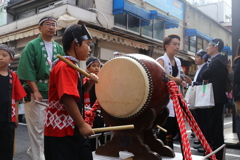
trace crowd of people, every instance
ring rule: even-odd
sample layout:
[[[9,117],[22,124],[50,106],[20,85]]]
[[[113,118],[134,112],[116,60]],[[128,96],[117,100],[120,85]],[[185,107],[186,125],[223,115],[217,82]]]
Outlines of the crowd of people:
[[[18,125],[18,101],[24,98],[24,108],[30,142],[30,147],[27,151],[28,156],[33,160],[61,160],[70,159],[74,160],[83,159],[89,160],[92,159],[92,152],[98,142],[88,139],[88,137],[94,134],[92,127],[104,127],[104,122],[98,107],[95,111],[95,121],[86,123],[84,115],[85,108],[92,108],[96,103],[95,84],[98,80],[98,73],[103,65],[98,58],[94,57],[88,58],[90,54],[90,46],[92,42],[92,38],[85,25],[70,25],[64,32],[62,39],[62,46],[54,41],[53,38],[56,33],[57,21],[52,17],[44,17],[39,21],[38,28],[41,34],[27,44],[22,52],[18,67],[17,74],[9,70],[9,64],[13,61],[14,55],[14,50],[3,44],[0,45],[0,118],[0,151],[5,154],[0,154],[0,159],[9,160],[13,159],[13,145],[15,129]],[[172,34],[165,37],[163,41],[163,47],[165,54],[155,60],[164,68],[166,74],[171,76],[170,80],[175,82],[179,86],[187,88],[190,85],[201,85],[203,81],[208,83],[212,83],[214,96],[215,105],[210,108],[197,109],[192,112],[203,134],[213,150],[224,144],[223,126],[224,104],[228,115],[232,112],[232,100],[234,99],[236,112],[237,132],[239,140],[240,138],[240,62],[240,44],[238,47],[238,52],[234,60],[234,66],[232,71],[230,64],[225,61],[225,57],[220,54],[224,46],[224,42],[218,38],[212,40],[208,45],[205,52],[203,48],[197,52],[195,58],[195,64],[199,66],[193,79],[182,75],[181,61],[176,57],[180,49],[180,36]],[[173,149],[173,138],[176,134],[180,134],[172,100],[170,100],[167,106],[169,112],[169,116],[162,127],[167,129],[167,133],[160,131],[157,135],[165,144]],[[85,77],[65,63],[57,59],[57,54],[64,56],[67,60],[75,65],[79,65],[79,61],[86,61],[86,67],[89,77]],[[225,85],[228,77],[234,85],[232,91],[226,93]],[[197,141],[198,146],[194,147],[200,152],[204,152],[203,146]],[[216,153],[217,160],[222,160],[223,150]],[[124,53],[118,52],[114,52],[114,57],[121,55]],[[24,81],[23,87],[20,80]]]

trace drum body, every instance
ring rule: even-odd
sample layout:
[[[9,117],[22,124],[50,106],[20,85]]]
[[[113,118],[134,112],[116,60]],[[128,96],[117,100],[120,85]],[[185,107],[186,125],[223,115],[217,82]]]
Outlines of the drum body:
[[[98,74],[99,82],[96,86],[96,95],[99,102],[102,108],[109,114],[114,117],[122,119],[131,119],[137,117],[141,115],[150,108],[152,108],[155,110],[156,114],[160,114],[163,109],[167,104],[169,100],[169,96],[165,82],[163,80],[165,74],[162,67],[155,60],[150,57],[140,54],[127,54],[115,58],[105,63]]]

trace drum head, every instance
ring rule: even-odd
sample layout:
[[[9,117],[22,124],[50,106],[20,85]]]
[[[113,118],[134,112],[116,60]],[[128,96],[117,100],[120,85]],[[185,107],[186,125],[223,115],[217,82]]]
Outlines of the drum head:
[[[120,118],[129,118],[134,117],[137,113],[141,112],[143,108],[146,104],[149,98],[150,94],[150,87],[149,83],[150,81],[145,67],[140,62],[133,58],[126,56],[120,56],[122,57],[117,57],[107,62],[101,69],[98,75],[99,79],[99,83],[96,84],[96,95],[99,102],[102,108],[109,114],[115,117]]]

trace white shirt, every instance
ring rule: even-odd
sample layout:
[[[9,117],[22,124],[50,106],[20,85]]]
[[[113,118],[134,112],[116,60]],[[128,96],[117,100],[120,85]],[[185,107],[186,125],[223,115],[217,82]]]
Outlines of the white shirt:
[[[48,59],[51,63],[52,61],[52,55],[53,47],[53,43],[51,42],[44,41],[46,50],[48,54]]]
[[[194,80],[192,81],[196,82],[198,75],[200,71],[204,65],[206,63],[201,64],[203,65],[198,65],[198,68],[194,77]]]
[[[172,66],[169,58],[167,54],[165,53],[164,55],[156,59],[157,60],[162,59],[164,62],[164,68],[166,73],[172,75],[173,71],[172,70]],[[171,97],[167,106],[169,110],[169,117],[175,117],[175,113],[173,103],[171,99]],[[178,68],[178,72],[177,77],[180,78],[181,65],[181,61],[178,58],[174,57],[176,63],[175,66],[176,64]]]

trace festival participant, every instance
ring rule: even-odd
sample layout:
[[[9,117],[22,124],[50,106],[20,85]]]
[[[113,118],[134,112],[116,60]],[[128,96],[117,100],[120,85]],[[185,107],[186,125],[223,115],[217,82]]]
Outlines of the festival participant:
[[[236,116],[235,114],[236,126],[236,131],[239,142],[237,143],[239,147],[240,145],[240,79],[239,81],[240,77],[240,40],[238,43],[235,59],[234,57],[234,64],[233,69],[234,69],[232,73],[234,73],[233,76],[233,81],[234,85],[233,90],[233,95],[235,104]]]
[[[98,79],[98,77],[94,74],[92,72],[84,85],[82,83],[81,74],[62,61],[57,60],[53,64],[52,70],[50,74],[49,95],[49,106],[46,111],[44,134],[45,150],[45,154],[46,160],[92,160],[92,152],[88,137],[94,133],[90,125],[85,122],[82,115],[83,111],[83,95],[88,92]],[[67,60],[76,65],[79,63],[79,60],[85,61],[90,53],[90,46],[92,42],[92,38],[84,24],[81,26],[76,24],[68,27],[65,31],[62,38],[62,42],[64,50],[65,51]]]
[[[196,64],[198,69],[197,70],[193,80],[193,82],[189,77],[185,76],[185,78],[186,82],[191,85],[191,84],[196,85],[202,85],[203,81],[202,77],[202,73],[206,70],[208,66],[207,63],[209,56],[208,58],[207,52],[202,49],[201,49],[196,53],[195,58],[195,64]],[[209,143],[211,142],[209,133],[208,124],[208,112],[209,108],[205,107],[207,108],[200,108],[192,110],[192,112],[196,121],[197,121],[198,125],[200,128],[203,134],[208,142]],[[192,147],[198,150],[198,152],[204,153],[205,151],[200,141],[198,140],[193,142],[196,144],[196,145]]]
[[[19,63],[18,70],[19,79],[24,80],[25,84],[26,90],[30,90],[30,99],[26,100],[24,106],[25,113],[28,130],[30,141],[30,147],[27,151],[28,156],[33,160],[45,160],[44,155],[44,136],[43,132],[44,126],[44,120],[46,108],[48,101],[48,81],[52,63],[56,59],[56,55],[59,54],[63,55],[63,50],[61,46],[52,39],[56,33],[56,29],[57,23],[56,19],[49,17],[43,17],[38,24],[38,28],[40,32],[39,36],[27,44],[22,52]]]
[[[163,42],[163,46],[165,53],[164,55],[156,59],[160,65],[164,67],[165,71],[167,74],[172,76],[173,77],[169,79],[173,81],[174,81],[179,85],[183,84],[182,83],[182,79],[180,77],[181,65],[181,61],[177,58],[174,56],[179,52],[180,46],[180,38],[178,35],[172,34],[164,38]],[[169,110],[169,116],[166,122],[162,127],[166,129],[168,133],[162,132],[160,132],[159,137],[164,143],[166,145],[167,145],[173,149],[173,138],[178,132],[178,124],[176,119],[172,100],[170,99],[168,104],[167,106]]]
[[[85,121],[94,128],[104,127],[104,124],[103,119],[101,113],[100,106],[96,100],[95,85],[93,85],[89,92],[84,94],[84,99],[85,117]],[[93,73],[97,75],[99,73],[101,65],[102,65],[99,59],[95,57],[89,57],[87,61],[86,62],[86,71],[89,73]],[[92,151],[95,151],[96,147],[96,143],[98,143],[95,138],[89,140],[92,148]],[[101,136],[97,139],[101,141],[100,142],[102,145],[104,141],[104,138],[105,137]],[[83,80],[83,84],[84,83],[87,81],[87,77],[86,76]]]
[[[223,144],[224,144],[224,138],[223,117],[223,112],[224,104],[228,103],[227,102],[226,91],[225,85],[226,86],[228,74],[228,70],[226,65],[227,61],[224,56],[220,54],[224,46],[224,42],[220,39],[219,38],[215,38],[208,44],[207,51],[208,54],[211,58],[211,60],[208,67],[202,74],[202,79],[208,83],[212,83],[215,106],[214,106],[208,110],[208,120],[209,126],[208,128],[211,141],[210,144],[212,148],[212,150],[216,150],[218,148]],[[216,153],[216,156],[218,160],[222,160],[223,158],[223,149]]]
[[[12,71],[9,70],[9,66],[12,61],[13,61],[14,57],[14,50],[13,50],[6,45],[2,44],[0,44],[0,97],[0,153],[0,159],[3,160],[12,160],[13,158],[13,152],[15,128],[17,128],[18,124],[18,103],[26,94],[18,78],[17,74]]]

